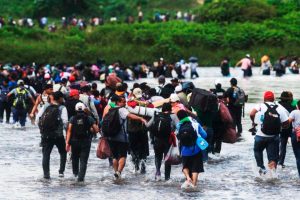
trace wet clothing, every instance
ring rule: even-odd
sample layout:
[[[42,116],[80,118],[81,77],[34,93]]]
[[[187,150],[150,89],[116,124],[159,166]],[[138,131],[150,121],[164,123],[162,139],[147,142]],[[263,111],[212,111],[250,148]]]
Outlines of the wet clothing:
[[[242,126],[241,122],[242,118],[242,111],[243,107],[241,106],[235,106],[234,104],[236,100],[233,96],[234,91],[234,87],[230,87],[225,93],[225,97],[228,98],[229,98],[228,107],[228,108],[233,119],[234,125],[237,129],[237,133],[240,135],[242,132]]]
[[[200,173],[204,172],[202,156],[202,154],[203,153],[199,152],[198,153],[192,156],[182,156],[182,159],[183,169],[187,168],[188,170],[189,168],[190,176],[191,178],[192,173]]]
[[[266,148],[267,153],[268,161],[273,161],[277,163],[277,162],[279,158],[279,137],[278,135],[273,137],[265,137],[257,135],[255,137],[254,149],[254,153],[257,165],[259,167],[263,169],[265,169],[264,163],[263,160],[263,152]]]
[[[1,85],[3,86],[0,87],[0,122],[3,122],[4,112],[5,110],[6,114],[6,123],[9,123],[11,111],[12,104],[10,100],[8,99],[7,94],[9,93],[10,89],[10,87]]]
[[[43,157],[42,162],[44,174],[44,178],[50,178],[50,166],[49,168],[50,160],[50,155],[54,146],[55,145],[58,149],[58,151],[60,155],[60,164],[59,173],[62,174],[64,173],[65,169],[66,160],[67,156],[67,151],[66,153],[65,146],[66,146],[64,137],[62,136],[63,137],[51,138],[42,138],[42,142],[41,143],[42,147],[42,151]]]
[[[298,171],[299,179],[300,177],[300,142],[298,141],[297,140],[296,134],[293,130],[293,133],[291,135],[291,139],[293,151],[296,159],[296,162]],[[289,117],[290,118],[294,120],[292,123],[293,128],[298,127],[300,126],[300,110],[296,110],[292,111]]]
[[[65,104],[67,111],[68,115],[68,119],[69,119],[73,116],[75,116],[77,112],[76,113],[75,107],[77,103],[81,102],[80,100],[71,98],[68,98],[65,103]]]
[[[292,131],[292,126],[288,126],[290,127],[286,129],[282,129],[280,133],[280,145],[279,156],[279,160],[278,164],[283,165],[285,160],[286,153],[286,149],[288,140],[288,138],[292,136],[291,135],[293,130]],[[292,112],[292,111],[296,109],[297,108],[293,106],[292,107],[291,102],[287,102],[281,101],[278,103],[283,106],[287,111],[288,112],[287,114]]]

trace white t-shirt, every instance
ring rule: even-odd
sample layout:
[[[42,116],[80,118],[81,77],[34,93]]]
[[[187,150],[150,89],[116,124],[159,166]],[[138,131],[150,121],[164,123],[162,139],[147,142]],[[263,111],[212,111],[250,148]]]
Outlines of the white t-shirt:
[[[292,124],[293,128],[298,127],[300,126],[300,110],[295,110],[291,112],[289,116],[289,118],[293,119]]]
[[[254,109],[258,111],[256,114],[255,119],[255,123],[258,124],[257,131],[256,135],[266,137],[273,137],[272,135],[268,135],[264,134],[261,130],[261,126],[263,121],[262,120],[264,117],[264,115],[268,108],[267,107],[264,103],[263,103],[256,105]],[[281,123],[285,122],[288,120],[288,116],[289,114],[287,110],[284,107],[277,103],[271,102],[266,102],[267,104],[271,106],[278,105],[278,106],[276,109],[276,110],[278,113],[279,114]]]

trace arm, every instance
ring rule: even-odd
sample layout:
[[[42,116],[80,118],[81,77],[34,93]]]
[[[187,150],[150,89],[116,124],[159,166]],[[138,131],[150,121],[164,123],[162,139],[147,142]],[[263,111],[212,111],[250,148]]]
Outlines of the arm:
[[[91,128],[94,130],[92,132],[96,134],[99,132],[99,128],[96,123],[94,123]]]
[[[240,66],[242,63],[240,59],[239,63],[238,61],[235,66]]]
[[[133,120],[136,120],[142,122],[144,124],[148,123],[147,122],[144,118],[138,116],[131,113],[130,113],[126,116],[129,118]]]
[[[250,118],[252,122],[252,126],[253,125],[255,124],[254,119],[255,121],[255,116],[258,111],[255,109],[253,109],[250,113]]]
[[[290,124],[289,121],[289,120],[286,121],[282,123],[282,128],[284,129],[288,129]]]
[[[69,144],[72,132],[71,134],[72,126],[72,125],[73,124],[69,123],[67,131],[66,140],[66,151],[69,152],[70,150],[70,144]]]
[[[34,106],[30,114],[30,117],[33,118],[37,110],[37,108],[41,101],[41,95],[39,95],[36,100],[33,104],[34,104]]]
[[[64,127],[67,127],[68,121],[68,115],[66,107],[63,106],[61,114],[61,117]]]
[[[148,129],[154,122],[154,120],[155,116],[153,116],[145,125]]]

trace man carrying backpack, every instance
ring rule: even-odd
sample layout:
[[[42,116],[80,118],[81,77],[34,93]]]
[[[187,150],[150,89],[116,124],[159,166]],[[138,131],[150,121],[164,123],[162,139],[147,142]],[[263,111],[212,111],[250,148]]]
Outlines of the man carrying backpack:
[[[170,141],[169,143],[171,132],[175,130],[177,119],[176,115],[172,114],[171,115],[172,108],[169,102],[162,105],[162,112],[160,113],[156,113],[146,126],[151,128],[150,129],[150,133],[152,138],[154,151],[155,155],[155,163],[156,169],[155,180],[160,180],[161,178],[161,174],[160,170],[163,158],[164,157],[166,156],[170,148]],[[165,179],[166,181],[170,179],[171,167],[172,166],[165,163]]]
[[[117,103],[116,107],[110,109],[107,114],[103,117],[102,130],[104,136],[108,138],[109,145],[113,156],[113,167],[115,172],[114,175],[116,179],[119,179],[123,170],[124,169],[127,155],[128,147],[127,118],[139,121],[145,124],[147,123],[145,119],[136,115],[129,113],[125,107],[126,103],[125,97],[121,96],[117,96]]]
[[[62,104],[64,100],[64,96],[62,92],[58,91],[53,93],[50,97],[50,104],[45,105],[39,112],[37,115],[36,122],[39,126],[42,141],[41,143],[42,147],[43,159],[43,170],[45,179],[50,179],[50,170],[49,166],[50,162],[50,155],[54,145],[57,147],[60,155],[60,162],[59,177],[64,177],[64,173],[66,161],[67,153],[65,148],[66,146],[65,139],[63,133],[63,131],[66,126],[68,122],[68,116],[66,108]]]
[[[177,116],[180,121],[177,125],[177,137],[180,142],[180,150],[182,158],[183,167],[182,171],[186,178],[186,181],[182,184],[181,188],[183,189],[196,187],[199,173],[204,172],[201,148],[197,143],[198,137],[206,138],[207,134],[206,133],[199,123],[196,122],[189,117],[186,111],[180,110],[177,114]]]
[[[6,123],[9,124],[11,111],[11,102],[7,97],[8,92],[9,94],[10,88],[8,85],[8,80],[6,79],[4,79],[1,86],[0,87],[0,123],[4,122],[3,121],[4,113],[5,110],[6,114]]]
[[[274,102],[275,98],[274,93],[270,91],[266,91],[264,94],[264,102],[256,106],[253,109],[250,114],[250,118],[254,127],[258,123],[259,127],[255,137],[254,148],[254,153],[257,165],[259,168],[259,174],[261,175],[267,173],[263,160],[263,152],[266,148],[268,159],[268,164],[270,171],[270,177],[275,179],[276,175],[276,170],[277,164],[279,157],[279,135],[282,128],[286,128],[289,126],[288,117],[285,109],[280,105]],[[257,113],[258,117],[255,117]]]
[[[87,115],[84,111],[86,107],[83,103],[80,102],[76,104],[75,108],[77,112],[76,116],[71,117],[67,132],[66,141],[66,151],[69,152],[71,146],[72,154],[72,163],[73,173],[76,178],[78,175],[78,182],[84,181],[84,179],[87,167],[87,164],[90,152],[92,138],[92,133],[97,133],[100,132],[95,120],[92,117]]]
[[[245,93],[242,89],[237,86],[237,79],[235,78],[230,79],[231,87],[226,91],[225,96],[226,99],[228,104],[228,108],[233,119],[235,127],[237,127],[237,133],[240,138],[242,131],[242,123],[241,125],[242,114],[243,108],[246,101],[246,97]]]
[[[18,87],[9,92],[7,95],[8,99],[11,95],[14,95],[13,107],[12,112],[13,110],[13,116],[14,124],[18,122],[19,122],[22,128],[26,127],[25,126],[27,111],[26,99],[30,99],[32,102],[33,105],[35,103],[34,99],[31,95],[29,91],[24,87],[24,81],[22,80],[18,80],[17,85],[18,83]]]

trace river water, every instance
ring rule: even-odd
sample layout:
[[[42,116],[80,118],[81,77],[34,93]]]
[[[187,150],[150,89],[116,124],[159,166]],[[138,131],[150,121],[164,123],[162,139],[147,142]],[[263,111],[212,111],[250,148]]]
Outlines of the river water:
[[[256,102],[261,102],[264,90],[273,90],[278,98],[283,89],[293,91],[295,98],[300,98],[300,75],[286,75],[279,78],[272,75],[267,77],[259,75],[259,70],[254,68],[254,76],[248,80],[240,78],[240,73],[239,69],[232,69],[232,75],[238,78],[238,83],[249,95],[249,101],[246,105],[245,114],[243,121],[244,132],[242,133],[243,141],[233,144],[223,144],[221,155],[219,159],[211,161],[205,165],[205,172],[200,177],[198,188],[192,192],[185,192],[180,189],[180,185],[185,181],[180,166],[172,166],[171,181],[166,182],[162,181],[158,182],[154,181],[155,168],[154,163],[154,154],[152,148],[147,164],[147,174],[143,175],[134,173],[133,166],[129,160],[122,175],[123,180],[117,183],[113,181],[113,171],[109,166],[107,160],[99,160],[96,156],[97,141],[93,141],[86,177],[84,184],[77,184],[72,176],[71,163],[67,163],[65,174],[65,178],[58,178],[59,156],[57,149],[52,149],[50,170],[52,179],[48,182],[42,179],[42,154],[39,145],[40,140],[38,128],[33,126],[28,121],[26,131],[17,130],[8,125],[0,125],[1,138],[0,143],[0,199],[135,199],[205,199],[300,199],[300,183],[297,173],[295,160],[290,143],[288,144],[285,169],[278,171],[279,179],[270,181],[256,178],[254,167],[255,165],[253,150],[254,137],[247,131],[250,127],[249,112]],[[224,88],[229,87],[229,78],[222,78],[218,68],[200,68],[199,72],[200,78],[193,81],[196,86],[207,89],[213,88],[216,79],[220,80]],[[147,82],[154,87],[158,83],[155,79],[150,78],[141,80],[137,82]]]

